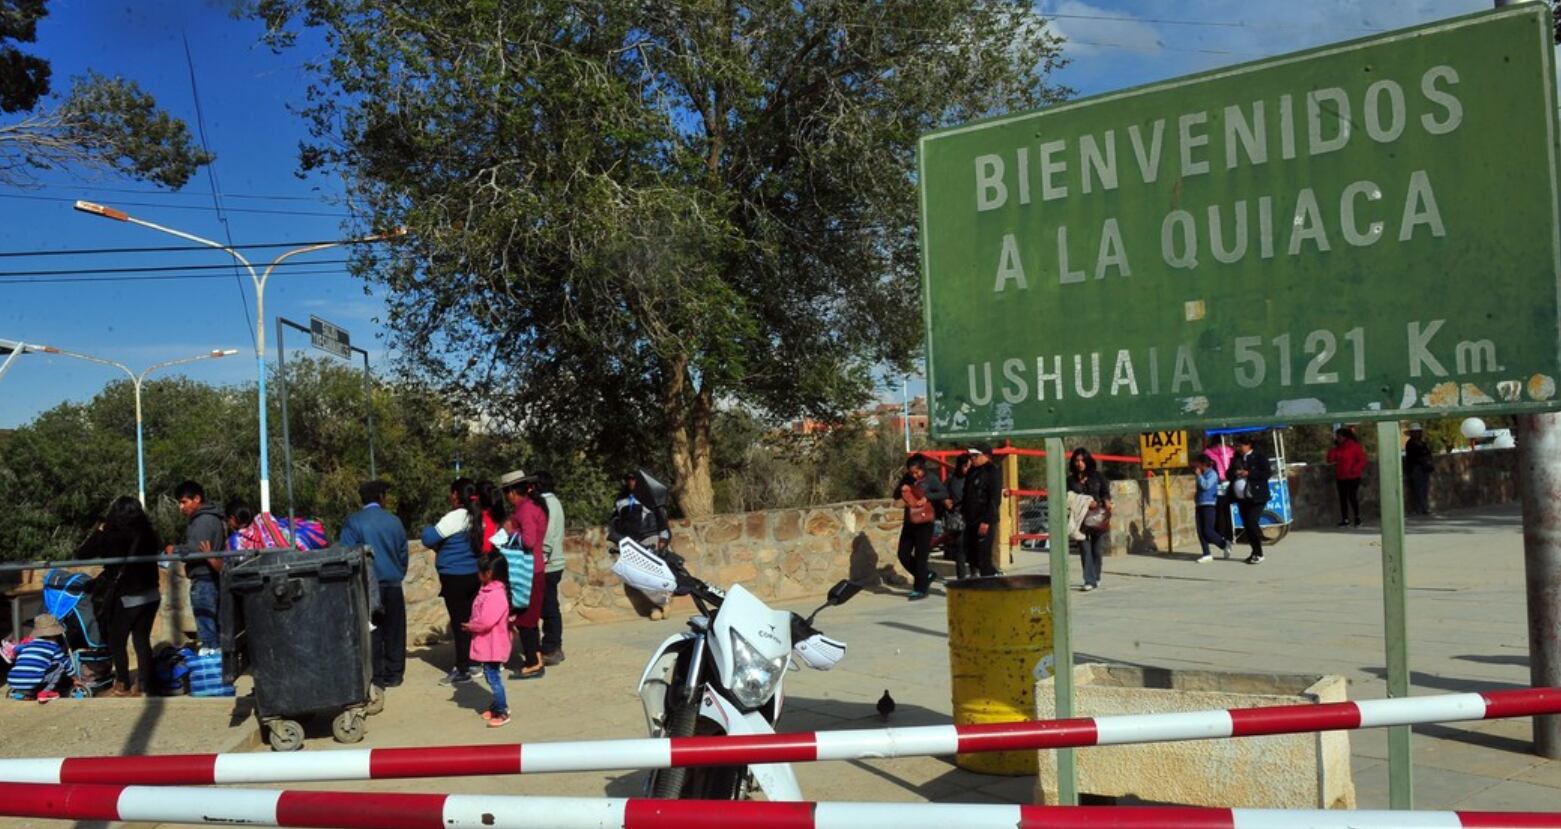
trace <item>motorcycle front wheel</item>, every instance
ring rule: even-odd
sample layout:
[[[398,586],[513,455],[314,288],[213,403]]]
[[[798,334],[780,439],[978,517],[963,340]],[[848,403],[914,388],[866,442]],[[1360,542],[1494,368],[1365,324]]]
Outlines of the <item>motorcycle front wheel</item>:
[[[691,769],[685,767],[652,770],[649,788],[651,798],[658,799],[678,799],[684,797],[684,788],[689,782]],[[692,736],[697,725],[699,710],[699,699],[680,700],[674,704],[669,718],[665,736],[671,738]]]

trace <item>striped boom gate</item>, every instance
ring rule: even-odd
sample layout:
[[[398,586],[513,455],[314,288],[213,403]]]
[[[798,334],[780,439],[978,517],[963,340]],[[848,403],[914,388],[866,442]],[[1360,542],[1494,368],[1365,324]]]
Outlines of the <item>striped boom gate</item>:
[[[37,784],[190,785],[365,780],[623,770],[947,755],[997,751],[1033,750],[1253,736],[1529,716],[1561,713],[1561,688],[1533,688],[1352,702],[957,726],[951,725],[766,735],[561,742],[528,744],[360,749],[292,754],[222,754],[0,759],[0,781]]]
[[[754,829],[1069,829],[1076,827],[1131,829],[1399,829],[1406,827],[1561,827],[1561,813],[1262,810],[1186,807],[1058,807],[1000,804],[864,803],[791,803],[384,793],[9,783],[0,783],[0,815],[52,819],[355,829],[707,829],[737,825]]]

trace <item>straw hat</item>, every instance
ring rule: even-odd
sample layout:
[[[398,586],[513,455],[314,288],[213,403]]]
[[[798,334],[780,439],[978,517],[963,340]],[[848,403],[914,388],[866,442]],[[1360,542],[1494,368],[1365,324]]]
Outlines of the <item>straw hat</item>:
[[[35,617],[33,627],[33,636],[38,638],[58,636],[62,636],[66,633],[58,619],[52,614],[44,613]]]

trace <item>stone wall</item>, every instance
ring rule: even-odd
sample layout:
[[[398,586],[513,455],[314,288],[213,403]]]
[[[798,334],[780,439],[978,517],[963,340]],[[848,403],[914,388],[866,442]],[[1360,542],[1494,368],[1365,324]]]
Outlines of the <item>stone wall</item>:
[[[1198,550],[1193,499],[1194,486],[1191,474],[1179,473],[1170,476],[1169,511],[1162,478],[1112,481],[1113,510],[1112,527],[1108,543],[1108,554],[1186,552]],[[1429,500],[1433,511],[1516,502],[1520,498],[1518,487],[1518,453],[1512,449],[1436,455]],[[1326,464],[1293,466],[1288,469],[1295,529],[1333,527],[1340,517],[1333,467]],[[1380,515],[1379,484],[1376,461],[1370,462],[1361,489],[1362,517],[1375,523]],[[1172,529],[1168,547],[1167,515]]]
[[[1518,470],[1518,452],[1514,449],[1492,449],[1479,451],[1436,455],[1428,500],[1433,512],[1469,507],[1513,503],[1519,501]],[[1297,527],[1333,527],[1340,517],[1333,468],[1327,464],[1292,468],[1290,479]],[[1380,484],[1376,461],[1369,464],[1361,488],[1362,515],[1374,521],[1380,514],[1379,491]]]
[[[808,508],[716,516],[672,522],[673,548],[684,557],[690,573],[720,588],[739,582],[766,602],[823,595],[837,580],[848,578],[868,586],[885,579],[897,579],[887,569],[893,562],[903,512],[886,501],[862,501]],[[638,594],[628,590],[611,570],[613,560],[602,528],[570,532],[565,539],[566,571],[560,586],[560,602],[565,624],[627,620],[648,615],[652,607]],[[408,609],[410,641],[431,641],[447,633],[448,619],[440,597],[431,553],[413,541],[412,561],[405,587]],[[668,614],[681,615],[694,612],[690,600],[675,597]]]

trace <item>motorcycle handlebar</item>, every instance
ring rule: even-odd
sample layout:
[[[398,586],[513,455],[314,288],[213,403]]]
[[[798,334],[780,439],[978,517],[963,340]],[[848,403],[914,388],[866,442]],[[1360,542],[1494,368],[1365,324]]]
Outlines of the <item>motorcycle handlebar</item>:
[[[791,638],[794,643],[801,642],[822,632],[811,625],[807,619],[792,611],[791,616]]]

